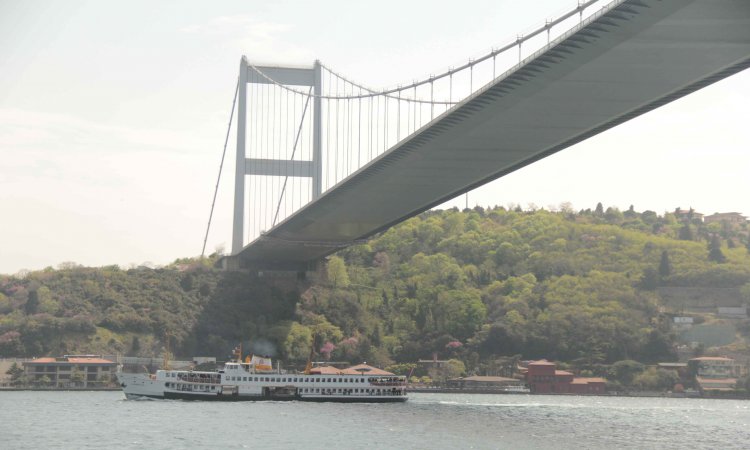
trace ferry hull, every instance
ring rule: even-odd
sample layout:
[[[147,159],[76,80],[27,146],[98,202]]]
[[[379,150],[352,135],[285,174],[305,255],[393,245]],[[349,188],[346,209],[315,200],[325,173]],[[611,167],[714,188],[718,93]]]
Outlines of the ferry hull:
[[[356,403],[399,403],[408,401],[408,396],[390,397],[371,397],[363,398],[341,397],[328,396],[324,397],[299,396],[287,397],[273,397],[238,395],[206,395],[186,393],[166,392],[160,395],[152,394],[125,393],[126,398],[132,400],[145,398],[154,399],[180,400],[193,401],[222,401],[226,402],[249,401],[288,401],[321,402]]]
[[[178,400],[201,401],[225,401],[229,402],[244,401],[291,401],[314,402],[362,403],[394,403],[405,402],[408,400],[407,396],[393,397],[371,397],[363,398],[341,397],[312,397],[308,396],[276,397],[253,396],[243,395],[232,396],[214,395],[209,396],[184,393],[165,392],[163,397],[158,398]]]

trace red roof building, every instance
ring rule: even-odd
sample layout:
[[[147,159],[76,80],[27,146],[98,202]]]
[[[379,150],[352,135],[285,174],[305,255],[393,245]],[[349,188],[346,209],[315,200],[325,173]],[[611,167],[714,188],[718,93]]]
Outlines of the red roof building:
[[[574,378],[570,385],[570,393],[580,395],[600,395],[605,393],[606,381],[604,378],[590,378],[583,377],[579,378]]]
[[[573,373],[561,370],[556,370],[556,364],[545,360],[529,362],[526,374],[526,381],[532,393],[543,394],[575,394],[579,395],[594,394],[603,394],[606,386],[606,381],[602,378],[576,378]]]
[[[395,374],[389,372],[370,366],[366,364],[360,364],[358,365],[352,366],[342,370],[341,372],[344,374],[374,375],[378,375],[391,376]]]
[[[311,374],[334,375],[338,375],[343,373],[341,369],[331,366],[319,366],[311,369],[310,372]]]
[[[319,366],[311,369],[310,374],[334,375],[350,374],[363,375],[378,375],[391,376],[395,374],[364,364],[357,365],[342,369],[331,366]]]

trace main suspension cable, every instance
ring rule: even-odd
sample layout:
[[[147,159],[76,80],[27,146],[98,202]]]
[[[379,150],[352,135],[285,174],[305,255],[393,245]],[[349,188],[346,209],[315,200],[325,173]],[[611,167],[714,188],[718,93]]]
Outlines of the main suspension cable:
[[[205,254],[205,250],[208,238],[217,196],[224,162],[234,113],[237,98],[238,94],[240,81],[238,77],[233,99],[232,107],[224,145],[218,175],[212,202],[205,236],[201,254],[201,258],[203,258]]]

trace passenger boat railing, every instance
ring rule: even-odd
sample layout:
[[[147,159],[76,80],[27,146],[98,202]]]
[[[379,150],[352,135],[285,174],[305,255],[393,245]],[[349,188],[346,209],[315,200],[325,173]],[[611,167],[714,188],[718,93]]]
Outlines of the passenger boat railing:
[[[212,384],[220,384],[221,380],[218,374],[216,376],[203,374],[193,374],[188,373],[184,374],[177,374],[178,380],[185,382],[197,383]]]

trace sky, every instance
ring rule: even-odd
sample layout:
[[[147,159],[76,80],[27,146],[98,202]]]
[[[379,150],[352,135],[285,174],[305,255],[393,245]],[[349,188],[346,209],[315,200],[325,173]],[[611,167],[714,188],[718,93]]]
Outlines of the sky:
[[[466,62],[576,6],[577,0],[539,0],[529,3],[508,0],[424,1],[220,1],[20,1],[0,0],[0,273],[9,274],[72,262],[88,266],[158,264],[200,254],[219,165],[240,57],[263,63],[310,65],[316,58],[340,73],[370,86],[383,87],[406,83]],[[469,193],[469,206],[511,205],[552,208],[569,201],[576,209],[594,208],[597,202],[623,209],[666,211],[690,207],[705,214],[734,211],[750,216],[750,167],[750,71],[745,71],[608,131]],[[233,166],[226,165],[206,252],[231,246]],[[464,196],[443,206],[464,206]],[[234,148],[230,139],[229,162]]]

